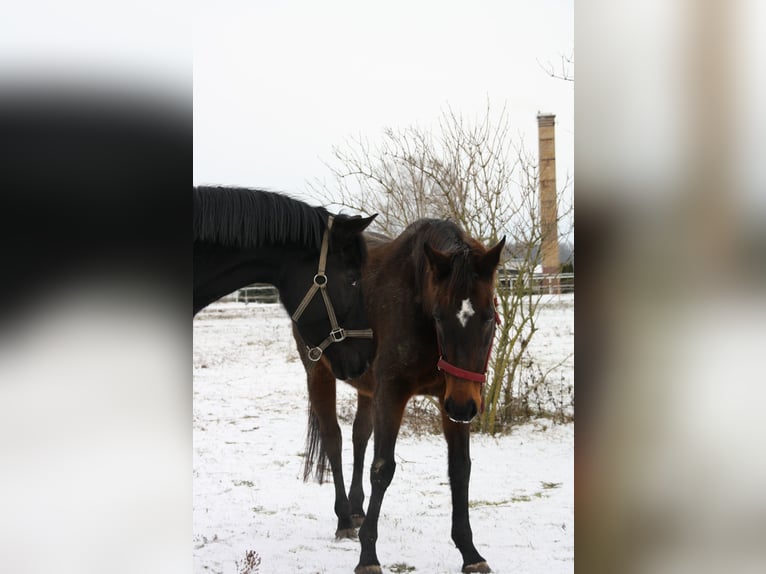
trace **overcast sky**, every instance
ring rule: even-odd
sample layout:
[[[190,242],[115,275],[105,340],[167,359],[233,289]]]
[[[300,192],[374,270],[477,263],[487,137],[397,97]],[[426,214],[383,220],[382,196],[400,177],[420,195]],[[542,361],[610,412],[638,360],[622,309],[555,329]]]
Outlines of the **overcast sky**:
[[[568,172],[573,175],[574,84],[548,77],[537,62],[559,66],[562,55],[573,55],[573,0],[485,0],[473,2],[418,0],[376,2],[337,0],[254,1],[250,0],[197,1],[194,42],[194,183],[241,185],[283,191],[307,197],[307,182],[329,176],[323,161],[331,160],[331,147],[360,134],[371,142],[378,141],[384,127],[430,126],[448,106],[468,118],[482,115],[488,97],[494,109],[507,108],[513,131],[523,135],[530,150],[536,152],[536,115],[539,110],[557,114],[557,178],[560,185]]]

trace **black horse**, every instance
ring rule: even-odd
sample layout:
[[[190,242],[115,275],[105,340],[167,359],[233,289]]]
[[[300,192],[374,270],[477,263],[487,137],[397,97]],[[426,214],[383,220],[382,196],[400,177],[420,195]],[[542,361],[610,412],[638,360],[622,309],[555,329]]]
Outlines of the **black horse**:
[[[332,215],[328,211],[276,193],[243,188],[213,187],[194,187],[193,193],[194,282],[193,314],[234,290],[258,282],[273,284],[278,289],[282,303],[292,317],[295,326],[308,347],[306,351],[314,362],[325,356],[335,376],[344,379],[361,375],[369,365],[373,351],[372,335],[366,316],[360,282],[361,268],[366,258],[366,247],[361,234],[375,217]]]
[[[316,461],[320,478],[329,461],[335,485],[335,511],[338,518],[337,537],[355,536],[354,526],[360,526],[361,555],[356,574],[380,574],[381,570],[376,551],[377,525],[383,498],[395,472],[394,449],[405,406],[413,395],[434,395],[439,401],[448,453],[448,469],[452,498],[452,538],[462,555],[464,572],[491,572],[490,567],[474,546],[468,511],[468,491],[471,468],[469,451],[470,421],[481,411],[484,381],[497,319],[494,303],[495,272],[505,239],[489,250],[447,220],[422,220],[411,225],[394,241],[371,240],[362,279],[370,323],[375,331],[377,347],[372,366],[363,376],[347,381],[358,391],[358,408],[353,427],[354,467],[349,496],[345,494],[341,456],[341,433],[337,422],[335,379],[325,362],[310,363],[300,343],[299,348],[308,375],[310,418],[306,467],[307,477]],[[372,490],[366,517],[363,508],[362,476],[366,445],[374,429],[374,458],[370,472]]]

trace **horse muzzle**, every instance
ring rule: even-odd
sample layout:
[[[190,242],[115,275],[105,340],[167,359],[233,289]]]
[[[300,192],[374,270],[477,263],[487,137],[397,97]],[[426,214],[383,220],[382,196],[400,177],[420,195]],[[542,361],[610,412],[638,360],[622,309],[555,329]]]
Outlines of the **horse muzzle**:
[[[477,404],[473,398],[471,398],[464,402],[459,402],[452,397],[450,397],[445,400],[444,408],[447,415],[453,422],[467,424],[471,422],[475,418],[479,411]]]

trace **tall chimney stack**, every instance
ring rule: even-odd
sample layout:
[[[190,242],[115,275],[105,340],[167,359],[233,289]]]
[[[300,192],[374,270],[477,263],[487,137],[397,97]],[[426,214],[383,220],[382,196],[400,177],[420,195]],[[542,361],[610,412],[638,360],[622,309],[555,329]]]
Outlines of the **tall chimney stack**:
[[[542,270],[544,274],[558,274],[560,270],[558,235],[558,227],[555,152],[555,115],[538,112],[537,119],[538,123],[540,202],[539,209],[540,213]],[[550,293],[559,293],[559,278],[551,278],[545,282],[546,290]]]

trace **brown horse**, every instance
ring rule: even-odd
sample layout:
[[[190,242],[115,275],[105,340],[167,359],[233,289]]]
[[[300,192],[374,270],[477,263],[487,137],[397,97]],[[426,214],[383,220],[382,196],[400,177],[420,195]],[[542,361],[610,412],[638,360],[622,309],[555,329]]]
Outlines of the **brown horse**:
[[[405,407],[411,397],[423,394],[437,396],[441,407],[443,429],[448,448],[448,467],[452,497],[452,537],[463,557],[463,572],[491,572],[490,568],[473,544],[468,512],[468,493],[471,464],[469,452],[470,423],[482,406],[482,387],[495,330],[494,275],[506,239],[489,249],[464,234],[454,223],[440,220],[421,220],[409,226],[397,239],[386,243],[374,238],[368,241],[368,259],[361,277],[369,321],[375,333],[376,351],[371,368],[361,377],[347,381],[358,390],[358,408],[353,427],[354,465],[351,487],[347,498],[341,468],[341,434],[336,415],[336,380],[325,362],[313,363],[306,358],[305,347],[294,330],[308,375],[310,417],[306,477],[318,455],[317,474],[321,479],[329,459],[336,490],[335,512],[338,517],[337,537],[354,536],[354,527],[360,525],[361,556],[355,574],[376,574],[382,572],[376,552],[377,526],[383,498],[395,472],[394,450]],[[363,508],[362,476],[366,445],[374,429],[374,457],[370,472],[372,490],[366,517]]]

